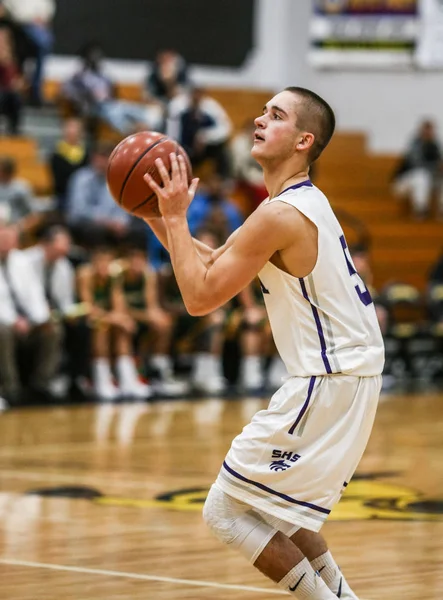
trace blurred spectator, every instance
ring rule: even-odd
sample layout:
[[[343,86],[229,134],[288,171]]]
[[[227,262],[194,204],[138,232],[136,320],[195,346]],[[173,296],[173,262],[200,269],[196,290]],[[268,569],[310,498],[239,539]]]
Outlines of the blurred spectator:
[[[106,400],[115,400],[120,395],[127,397],[147,398],[151,392],[149,386],[140,382],[132,350],[132,338],[135,331],[135,324],[133,320],[127,313],[122,288],[117,274],[113,273],[111,266],[113,255],[109,249],[102,247],[94,250],[91,257],[91,263],[81,266],[78,271],[78,291],[80,299],[88,309],[88,320],[92,335],[92,376],[94,391],[99,398]],[[114,385],[111,367],[111,356],[116,357],[115,364],[118,386]]]
[[[249,212],[252,212],[262,201],[268,197],[268,193],[264,184],[262,168],[251,155],[251,150],[255,128],[254,120],[248,119],[244,124],[242,128],[233,138],[231,144],[231,149],[233,165],[233,174],[237,181],[242,191],[247,195],[249,202]]]
[[[14,20],[21,25],[28,39],[34,48],[34,57],[35,61],[31,81],[31,94],[30,99],[32,103],[39,106],[42,102],[42,93],[41,89],[42,85],[44,64],[45,59],[52,49],[53,43],[53,35],[51,29],[51,22],[55,12],[56,6],[55,0],[2,0],[2,3]]]
[[[71,248],[71,240],[69,232],[64,227],[55,225],[46,230],[37,244],[23,251],[33,268],[35,274],[44,290],[47,302],[51,311],[53,322],[58,323],[63,333],[66,356],[64,357],[63,372],[68,375],[68,382],[71,386],[71,392],[83,391],[81,378],[85,378],[88,372],[88,332],[82,319],[83,315],[82,306],[76,303],[76,292],[75,271],[68,258]]]
[[[221,308],[203,317],[193,317],[189,315],[183,302],[172,268],[170,264],[164,264],[159,272],[160,292],[160,298],[161,306],[174,318],[173,350],[174,354],[184,356],[192,355],[192,364],[191,385],[197,391],[209,394],[219,394],[225,389],[226,385],[222,367],[222,352],[224,340],[224,334],[223,329],[227,310]],[[221,244],[221,240],[211,230],[202,230],[196,235],[198,239],[212,248],[216,248]]]
[[[443,253],[441,253],[435,264],[432,267],[429,274],[428,289],[427,298],[429,311],[432,322],[439,325],[441,329],[443,325]]]
[[[8,30],[4,28],[0,30],[0,113],[5,116],[7,126],[6,131],[9,135],[18,135],[22,109],[22,93],[24,85],[18,67],[14,54],[13,42],[10,34]]]
[[[159,297],[158,274],[148,267],[144,250],[133,247],[128,253],[121,274],[121,283],[128,312],[131,317],[135,322],[137,327],[136,336],[136,344],[141,355],[145,355],[147,350],[151,356],[150,363],[154,370],[155,389],[158,393],[166,395],[174,395],[185,392],[183,386],[173,376],[173,363],[170,355],[173,320],[170,314],[161,307]],[[143,342],[147,342],[148,346],[143,350]]]
[[[232,124],[226,112],[219,102],[207,95],[202,88],[194,87],[190,93],[181,95],[172,100],[168,107],[167,134],[177,140],[186,150],[194,167],[197,167],[210,158],[214,163],[217,173],[224,178],[229,177],[231,173],[231,161],[228,142],[232,129]]]
[[[75,303],[75,272],[67,257],[70,251],[71,241],[69,233],[63,226],[51,226],[44,234],[39,243],[23,251],[33,268],[35,274],[44,290],[46,299],[51,310],[57,311],[59,315],[68,315],[72,310]]]
[[[62,99],[68,102],[74,114],[95,119],[101,119],[124,136],[142,127],[152,129],[158,128],[161,111],[156,107],[152,107],[146,104],[124,101],[115,98],[115,89],[113,83],[104,73],[102,64],[103,56],[102,48],[98,44],[92,43],[86,46],[82,53],[82,68],[62,86]]]
[[[217,230],[219,236],[224,240],[234,231],[241,226],[244,220],[243,216],[236,204],[227,196],[227,182],[220,176],[215,173],[205,179],[206,180],[197,193],[188,210],[188,221],[190,230],[193,235],[202,227],[208,227]]]
[[[439,197],[438,203],[440,216],[443,216],[442,157],[441,147],[436,136],[435,126],[432,121],[424,121],[420,126],[416,136],[412,141],[394,175],[394,193],[400,197],[410,197],[415,217],[421,219],[428,214],[433,190],[437,189]]]
[[[83,124],[81,120],[76,118],[69,118],[64,122],[63,127],[62,138],[57,144],[50,158],[50,165],[53,178],[53,187],[58,210],[63,216],[66,209],[66,197],[69,180],[75,171],[87,165],[88,159],[88,154],[84,136]]]
[[[160,50],[157,54],[151,71],[146,81],[146,89],[145,91],[147,99],[154,99],[166,103],[173,98],[185,90],[189,86],[188,69],[185,59],[173,50]]]
[[[108,189],[106,179],[108,159],[113,149],[109,144],[101,143],[96,146],[92,153],[90,165],[82,168],[75,172],[69,181],[66,198],[66,214],[67,222],[76,242],[86,247],[107,243],[114,244],[130,239],[134,242],[134,237],[143,244],[145,240],[145,227],[140,219],[133,218],[115,203]]]
[[[436,262],[432,267],[430,271],[429,277],[429,281],[430,285],[443,284],[443,251]]]
[[[36,214],[33,208],[33,196],[30,185],[26,181],[16,177],[16,163],[14,159],[9,157],[0,157],[0,217],[8,221],[17,225],[21,233],[26,234],[32,233],[39,224],[41,220],[40,216]]]
[[[26,351],[26,373],[29,385],[34,392],[46,396],[49,392],[51,382],[56,372],[60,355],[60,337],[59,332],[50,319],[50,311],[41,283],[36,275],[28,258],[25,253],[17,249],[18,237],[17,227],[0,222],[0,303],[2,307],[0,314],[0,383],[5,397],[13,403],[18,401],[21,388],[21,384],[18,365],[16,361],[16,348]]]

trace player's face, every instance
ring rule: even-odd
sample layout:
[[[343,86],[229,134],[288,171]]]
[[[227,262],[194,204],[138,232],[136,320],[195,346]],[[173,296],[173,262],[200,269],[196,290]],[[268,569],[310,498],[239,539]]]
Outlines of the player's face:
[[[93,265],[97,274],[102,277],[106,277],[109,273],[111,263],[112,259],[112,254],[105,252],[98,252],[93,255],[92,260]]]
[[[140,273],[144,272],[146,265],[146,258],[143,252],[135,252],[130,255],[129,261],[129,267],[133,272]]]
[[[284,160],[294,154],[300,135],[296,125],[297,120],[296,107],[297,106],[296,97],[292,92],[284,91],[278,94],[267,103],[264,108],[261,116],[255,119],[255,129],[251,154],[259,163],[278,160]]]

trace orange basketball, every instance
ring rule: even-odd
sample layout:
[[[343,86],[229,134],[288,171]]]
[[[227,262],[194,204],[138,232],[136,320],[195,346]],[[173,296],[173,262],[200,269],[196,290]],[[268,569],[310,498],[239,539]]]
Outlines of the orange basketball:
[[[115,148],[109,158],[107,173],[107,180],[110,192],[117,203],[128,212],[139,217],[152,218],[160,215],[156,194],[142,178],[148,172],[158,184],[162,184],[160,175],[155,165],[155,159],[161,158],[169,172],[171,172],[170,153],[183,156],[187,165],[188,183],[192,181],[192,168],[188,157],[184,149],[175,141],[164,134],[146,131],[137,133],[129,136],[120,142]]]

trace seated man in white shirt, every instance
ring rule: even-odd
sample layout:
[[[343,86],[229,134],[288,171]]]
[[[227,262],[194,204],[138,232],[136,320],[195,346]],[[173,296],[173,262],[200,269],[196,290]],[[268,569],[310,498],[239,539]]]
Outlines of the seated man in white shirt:
[[[35,273],[44,289],[45,295],[53,317],[54,325],[58,324],[64,337],[64,347],[66,354],[63,358],[63,374],[67,375],[70,392],[83,394],[83,382],[89,371],[88,357],[89,341],[89,331],[83,318],[82,305],[76,302],[76,275],[74,267],[68,258],[71,248],[71,237],[65,226],[53,225],[44,232],[38,244],[23,251],[33,266]]]
[[[0,222],[0,388],[4,397],[12,404],[20,399],[21,385],[16,356],[17,347],[26,346],[32,353],[30,362],[26,365],[29,370],[25,375],[29,386],[34,393],[46,399],[49,395],[49,387],[57,369],[60,353],[60,337],[50,318],[50,310],[46,300],[43,287],[35,274],[31,264],[24,252],[17,249],[18,232],[16,226]]]

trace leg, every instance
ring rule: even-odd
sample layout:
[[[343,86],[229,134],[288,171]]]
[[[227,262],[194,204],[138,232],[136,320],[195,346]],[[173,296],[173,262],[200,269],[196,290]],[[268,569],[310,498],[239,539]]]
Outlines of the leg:
[[[94,391],[97,396],[104,400],[115,400],[118,396],[118,388],[114,385],[111,371],[110,360],[110,327],[106,324],[99,324],[92,329],[91,342],[91,347],[93,359],[92,366],[92,376]]]
[[[258,513],[253,512],[249,506],[237,501],[220,490],[217,486],[212,486],[203,510],[203,518],[216,537],[222,542],[237,550],[259,570],[285,590],[303,600],[330,600],[336,597],[327,587],[300,550],[288,537],[261,519]]]
[[[132,353],[132,333],[122,327],[114,326],[114,333],[115,351],[117,356],[116,363],[116,370],[120,388],[123,395],[136,398],[147,398],[152,394],[149,386],[144,384],[140,381],[134,357]]]
[[[225,318],[225,314],[223,310],[217,310],[198,321],[203,324],[203,331],[199,334],[200,351],[196,353],[193,380],[196,387],[209,394],[216,394],[222,392],[225,386],[222,370],[222,347],[224,339],[223,326]]]
[[[15,357],[16,342],[15,341],[15,334],[12,326],[1,324],[0,327],[0,388],[8,400],[11,399],[13,400],[17,397],[20,387],[18,372]]]
[[[30,382],[30,386],[38,390],[48,391],[50,384],[56,373],[60,362],[61,354],[62,328],[57,324],[49,322],[35,328],[31,333],[30,341],[33,347],[34,361],[34,368]]]
[[[33,24],[25,25],[25,30],[28,37],[35,45],[36,50],[34,71],[33,73],[31,85],[32,100],[38,103],[42,102],[41,93],[41,85],[43,74],[44,60],[51,50],[53,42],[53,35],[49,28],[45,26]]]
[[[264,386],[264,377],[262,361],[264,340],[264,330],[263,323],[266,317],[264,310],[258,310],[250,315],[245,315],[243,327],[241,334],[242,358],[242,383],[244,388],[248,391],[258,391]]]
[[[416,216],[420,218],[425,216],[429,209],[432,189],[432,176],[430,172],[424,169],[416,169],[411,174],[411,197],[413,209]]]
[[[307,557],[315,571],[319,572],[329,589],[335,593],[337,597],[349,600],[353,599],[358,600],[358,598],[350,587],[328,549],[327,543],[321,534],[304,529],[300,529],[289,538],[303,553]]]
[[[22,104],[21,98],[19,94],[13,91],[9,91],[4,93],[3,104],[3,111],[6,117],[8,124],[8,133],[13,136],[19,134],[19,127],[21,114]]]
[[[135,103],[121,101],[119,100],[110,100],[101,104],[99,108],[99,117],[114,129],[123,135],[128,134],[131,130],[135,130],[137,123],[146,123],[146,115],[142,106]]]

